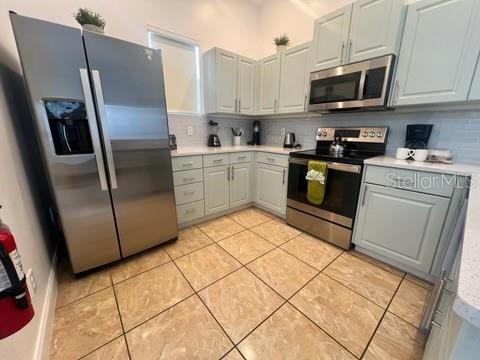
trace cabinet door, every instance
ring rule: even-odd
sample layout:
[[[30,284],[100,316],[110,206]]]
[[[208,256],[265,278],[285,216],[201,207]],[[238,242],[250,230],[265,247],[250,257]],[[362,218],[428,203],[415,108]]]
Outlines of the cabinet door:
[[[275,54],[259,61],[259,92],[258,90],[259,98],[258,97],[259,104],[258,109],[260,114],[271,114],[277,112],[279,90],[280,70],[280,54]]]
[[[477,66],[468,97],[468,100],[480,100],[480,65],[477,65]]]
[[[253,114],[255,107],[255,62],[254,60],[239,56],[238,59],[238,112],[246,114]]]
[[[221,211],[227,210],[229,207],[229,193],[228,166],[220,166],[216,167],[204,168],[204,185],[205,189],[204,193],[205,207],[205,215],[209,215]]]
[[[236,113],[237,85],[237,55],[222,49],[216,49],[215,60],[215,78],[216,87],[214,90],[216,94],[216,111],[226,113]]]
[[[480,46],[480,8],[478,0],[424,0],[409,5],[399,59],[393,101],[393,105],[402,105],[465,101],[468,93],[478,57]]]
[[[278,213],[282,214],[286,214],[286,196],[287,180],[288,176],[286,168],[258,163],[257,162],[256,191],[256,201],[257,203]]]
[[[247,204],[251,202],[253,197],[252,186],[252,163],[241,163],[237,164],[231,165],[231,171],[230,194],[230,207],[234,207]]]
[[[360,246],[419,270],[428,273],[432,264],[436,249],[441,235],[449,204],[449,199],[437,196],[369,184],[365,184],[355,227],[354,243]]]
[[[283,52],[281,58],[281,71],[280,84],[279,107],[278,111],[281,113],[296,112],[300,112],[305,111],[309,79],[309,68],[308,66],[310,43],[294,47]]]
[[[311,71],[316,71],[341,65],[345,58],[352,10],[352,5],[348,5],[316,20],[314,24],[314,30],[311,55]]]
[[[405,8],[403,0],[359,0],[353,3],[353,9],[350,29],[347,60],[346,62],[355,62],[389,54],[396,54],[400,43],[402,26],[404,18]]]

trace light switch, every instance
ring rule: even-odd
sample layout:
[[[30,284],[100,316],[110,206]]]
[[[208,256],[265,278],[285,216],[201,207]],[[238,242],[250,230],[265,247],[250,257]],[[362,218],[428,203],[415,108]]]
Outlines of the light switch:
[[[187,136],[193,136],[193,126],[189,125],[186,126],[187,130]]]
[[[280,134],[281,136],[285,136],[285,132],[286,132],[285,128],[281,128]]]

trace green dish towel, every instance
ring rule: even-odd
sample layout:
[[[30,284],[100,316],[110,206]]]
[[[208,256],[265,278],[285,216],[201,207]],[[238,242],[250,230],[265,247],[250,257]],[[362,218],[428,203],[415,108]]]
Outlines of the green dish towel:
[[[319,205],[323,203],[325,193],[327,177],[327,163],[318,161],[308,161],[308,171],[312,170],[312,169],[322,173],[325,178],[323,185],[320,181],[312,180],[308,180],[307,193],[307,200],[311,203],[315,205]]]

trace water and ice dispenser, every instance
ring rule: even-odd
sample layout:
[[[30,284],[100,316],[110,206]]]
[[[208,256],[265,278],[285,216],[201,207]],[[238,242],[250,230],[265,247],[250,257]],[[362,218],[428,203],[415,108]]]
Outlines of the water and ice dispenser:
[[[45,107],[56,155],[65,155],[88,154],[93,153],[93,149],[92,142],[85,105],[82,101],[47,99],[43,100]]]

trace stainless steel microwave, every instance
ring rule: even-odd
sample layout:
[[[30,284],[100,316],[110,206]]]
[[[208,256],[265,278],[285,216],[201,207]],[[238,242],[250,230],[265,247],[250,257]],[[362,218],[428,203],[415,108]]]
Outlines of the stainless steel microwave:
[[[388,99],[393,72],[395,58],[394,54],[359,62],[310,73],[310,85],[308,111],[329,111],[346,109],[353,110],[357,109],[362,110],[372,109],[373,110],[380,110],[387,109]]]

